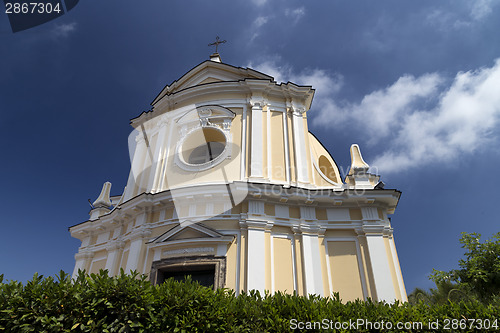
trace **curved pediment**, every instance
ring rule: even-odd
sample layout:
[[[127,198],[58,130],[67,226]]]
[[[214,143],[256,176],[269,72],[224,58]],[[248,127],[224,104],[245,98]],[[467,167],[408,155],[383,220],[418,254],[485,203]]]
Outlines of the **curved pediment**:
[[[216,239],[225,237],[218,232],[199,223],[194,224],[185,224],[183,223],[176,226],[158,237],[149,243],[162,243],[181,240],[187,239],[206,238],[211,238]]]
[[[258,79],[274,81],[274,78],[270,76],[248,68],[236,67],[226,64],[208,60],[200,64],[192,69],[180,78],[164,88],[151,104],[154,105],[165,96],[168,95],[174,94],[179,91],[192,87],[205,84],[210,84],[219,82],[238,81],[248,79]]]
[[[177,124],[184,124],[192,122],[198,122],[202,120],[208,119],[213,121],[218,119],[222,120],[227,119],[232,120],[236,115],[230,110],[224,107],[216,105],[203,105],[205,106],[200,106],[187,112],[178,119],[177,120]]]

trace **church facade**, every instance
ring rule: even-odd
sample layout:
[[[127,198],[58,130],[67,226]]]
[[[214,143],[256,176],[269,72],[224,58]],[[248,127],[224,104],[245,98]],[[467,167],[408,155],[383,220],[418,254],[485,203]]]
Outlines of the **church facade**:
[[[121,195],[110,197],[110,183],[105,183],[91,211],[89,220],[69,228],[71,235],[82,242],[75,259],[74,276],[80,269],[92,273],[107,268],[109,275],[116,275],[122,269],[147,274],[154,284],[171,277],[178,278],[189,275],[203,284],[233,289],[238,293],[252,290],[328,296],[337,291],[344,301],[369,298],[382,301],[407,300],[389,216],[394,213],[401,193],[393,189],[384,189],[379,177],[371,173],[357,145],[351,145],[351,169],[343,180],[333,158],[308,129],[307,117],[314,93],[312,87],[274,81],[272,77],[251,69],[231,66],[222,62],[217,53],[162,90],[152,103],[152,109],[131,120],[133,131],[129,138],[131,169],[127,185]]]

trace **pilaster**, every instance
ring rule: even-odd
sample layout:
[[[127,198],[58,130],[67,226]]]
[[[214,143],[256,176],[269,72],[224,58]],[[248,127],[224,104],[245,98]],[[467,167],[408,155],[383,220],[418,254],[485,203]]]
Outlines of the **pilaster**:
[[[90,261],[93,257],[94,255],[92,252],[88,251],[84,251],[76,254],[75,257],[76,262],[74,270],[72,275],[72,279],[75,279],[78,275],[78,271],[81,270],[83,271],[86,270],[88,265]]]
[[[296,163],[295,162],[297,173],[297,183],[300,185],[305,185],[309,183],[308,170],[307,155],[305,143],[306,139],[304,131],[303,118],[303,113],[305,112],[305,108],[296,106],[292,104],[290,108],[291,115],[292,119],[294,147]]]
[[[128,273],[132,270],[138,270],[142,251],[145,240],[151,233],[151,231],[149,227],[145,225],[141,225],[141,226],[135,229],[131,234],[131,241],[129,251],[128,258],[125,270],[126,273]]]
[[[263,178],[264,175],[263,170],[263,148],[264,144],[263,139],[263,108],[265,104],[265,101],[261,99],[253,99],[250,101],[251,107],[251,143],[250,166],[250,178]]]
[[[266,268],[265,264],[266,260],[265,241],[265,233],[272,227],[267,221],[251,220],[247,220],[243,222],[246,227],[247,231],[247,291],[254,290],[259,291],[261,295],[264,295],[266,284]]]
[[[314,295],[324,296],[324,291],[323,286],[320,250],[320,242],[319,238],[320,234],[324,233],[325,230],[316,225],[311,225],[307,226],[300,226],[300,228],[294,228],[296,235],[301,233],[302,239],[303,270],[304,271],[305,285],[305,294],[307,295],[316,294]]]
[[[159,189],[159,186],[161,174],[161,167],[166,156],[164,155],[165,151],[165,147],[166,141],[168,123],[166,119],[161,119],[159,126],[158,137],[156,141],[156,144],[151,167],[151,171],[149,177],[149,181],[147,189],[152,193],[156,193]]]
[[[111,241],[106,248],[108,252],[105,269],[109,271],[108,272],[109,276],[112,276],[116,275],[117,271],[116,271],[118,263],[119,256],[118,256],[120,251],[124,246],[124,242],[120,240],[114,240],[116,241]]]
[[[144,171],[143,167],[147,149],[145,139],[143,133],[137,130],[132,133],[137,133],[135,138],[132,138],[131,140],[135,140],[136,144],[133,154],[131,165],[131,169],[128,180],[126,188],[127,192],[125,194],[125,201],[131,198],[135,195],[141,193],[140,179]],[[136,192],[136,187],[138,188],[138,192]],[[130,139],[129,140],[130,145]]]
[[[361,229],[357,232],[365,237],[368,249],[375,289],[378,301],[384,301],[392,304],[396,298],[389,262],[384,239],[384,234],[392,233],[391,227],[379,218],[377,207],[361,207],[363,222]]]

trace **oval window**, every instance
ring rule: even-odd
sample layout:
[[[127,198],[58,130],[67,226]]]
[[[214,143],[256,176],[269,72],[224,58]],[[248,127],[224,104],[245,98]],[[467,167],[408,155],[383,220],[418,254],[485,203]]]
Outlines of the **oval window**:
[[[206,127],[195,131],[189,135],[183,143],[181,152],[184,162],[193,165],[201,165],[210,162],[222,154],[227,146],[226,137],[222,131],[216,128],[210,127]]]
[[[330,180],[337,183],[337,179],[335,171],[332,165],[328,159],[323,155],[322,154],[319,158],[318,163],[319,168],[324,175]]]

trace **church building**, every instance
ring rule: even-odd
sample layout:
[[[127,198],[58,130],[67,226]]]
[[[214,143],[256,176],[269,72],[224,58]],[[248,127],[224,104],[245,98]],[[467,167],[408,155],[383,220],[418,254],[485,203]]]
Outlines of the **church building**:
[[[178,279],[190,275],[204,285],[235,290],[237,294],[253,290],[327,296],[338,291],[342,300],[368,299],[390,302],[407,300],[389,215],[395,211],[401,192],[385,188],[377,175],[369,173],[369,166],[363,159],[358,144],[350,147],[351,169],[343,179],[332,156],[308,129],[308,116],[314,93],[313,87],[276,82],[273,77],[260,72],[223,63],[217,52],[161,91],[153,101],[151,109],[130,120],[133,130],[128,139],[131,167],[127,185],[119,196],[110,196],[111,183],[106,182],[92,207],[89,220],[69,228],[71,235],[82,241],[75,258],[74,277],[80,269],[93,274],[104,268],[112,275],[133,270],[148,275],[153,284],[172,277]]]

